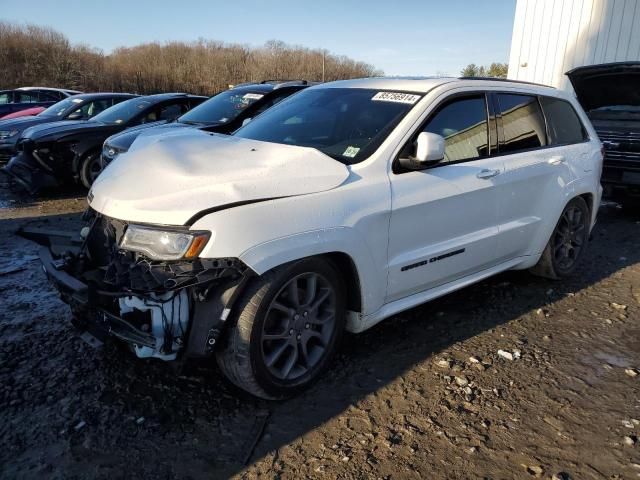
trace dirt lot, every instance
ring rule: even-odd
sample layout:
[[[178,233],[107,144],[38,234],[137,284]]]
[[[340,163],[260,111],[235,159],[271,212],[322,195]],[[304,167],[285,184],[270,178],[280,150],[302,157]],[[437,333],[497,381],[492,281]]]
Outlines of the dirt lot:
[[[84,200],[65,197],[32,203],[13,199],[5,194],[0,199],[0,478],[228,478],[486,478],[623,479],[640,478],[640,337],[640,222],[612,206],[604,207],[585,261],[574,279],[562,283],[540,280],[518,272],[507,273],[396,317],[361,335],[347,337],[332,371],[309,392],[291,401],[272,403],[252,399],[226,383],[211,362],[195,363],[178,373],[162,362],[137,360],[115,344],[96,351],[81,341],[69,323],[69,311],[48,285],[36,259],[37,246],[13,234],[25,223],[75,229]]]

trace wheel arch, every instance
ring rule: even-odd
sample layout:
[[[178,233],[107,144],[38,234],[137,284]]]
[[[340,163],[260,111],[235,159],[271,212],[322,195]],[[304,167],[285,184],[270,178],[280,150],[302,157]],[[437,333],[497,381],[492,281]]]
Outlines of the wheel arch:
[[[386,294],[386,276],[382,275],[366,245],[354,230],[345,227],[309,232],[266,242],[251,248],[238,257],[259,276],[285,263],[312,257],[322,257],[333,263],[345,280],[347,291],[347,300],[348,310],[365,314],[381,307]]]
[[[101,150],[101,146],[92,146],[82,150],[77,149],[74,156],[72,166],[72,171],[74,175],[78,175],[80,171],[82,164],[88,155],[95,153],[100,154]]]
[[[344,276],[346,287],[347,309],[353,311],[358,312],[362,312],[362,294],[359,274],[356,266],[352,258],[347,254],[343,252],[332,252],[320,255],[319,258],[326,258],[335,265],[339,272]]]

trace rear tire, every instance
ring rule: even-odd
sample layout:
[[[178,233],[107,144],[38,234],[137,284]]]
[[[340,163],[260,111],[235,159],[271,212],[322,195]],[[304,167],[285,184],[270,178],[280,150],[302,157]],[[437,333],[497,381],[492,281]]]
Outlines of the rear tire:
[[[552,279],[559,279],[571,275],[576,268],[588,243],[590,220],[590,213],[586,202],[580,197],[576,197],[569,202],[563,211],[539,261],[530,271],[535,275]]]
[[[82,185],[88,189],[90,189],[93,183],[102,170],[102,164],[99,152],[93,152],[88,154],[83,158],[80,166],[79,175]]]
[[[295,395],[315,382],[326,369],[334,356],[343,333],[345,322],[345,288],[339,272],[331,262],[316,257],[285,264],[253,280],[233,308],[238,312],[235,323],[228,332],[224,343],[216,353],[217,362],[226,377],[237,386],[258,397],[266,399],[281,399]]]

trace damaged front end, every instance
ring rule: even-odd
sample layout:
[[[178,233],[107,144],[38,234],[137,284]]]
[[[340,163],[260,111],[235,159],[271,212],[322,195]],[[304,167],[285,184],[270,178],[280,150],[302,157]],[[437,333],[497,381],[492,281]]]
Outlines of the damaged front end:
[[[70,305],[76,326],[88,332],[90,341],[103,340],[108,336],[115,337],[129,344],[137,356],[143,358],[152,357],[164,360],[174,360],[179,356],[203,357],[213,352],[234,301],[245,282],[253,275],[252,271],[237,259],[212,259],[194,258],[175,260],[155,260],[142,253],[121,248],[127,230],[136,228],[122,221],[106,217],[90,209],[85,215],[88,225],[78,235],[34,229],[24,229],[20,234],[43,245],[40,252],[43,268],[52,284],[58,289],[63,300]]]
[[[61,172],[70,171],[74,156],[74,152],[67,148],[62,148],[54,143],[41,144],[29,139],[20,139],[16,145],[16,153],[1,170],[29,193],[34,194],[43,189],[56,187],[63,183],[67,180]]]

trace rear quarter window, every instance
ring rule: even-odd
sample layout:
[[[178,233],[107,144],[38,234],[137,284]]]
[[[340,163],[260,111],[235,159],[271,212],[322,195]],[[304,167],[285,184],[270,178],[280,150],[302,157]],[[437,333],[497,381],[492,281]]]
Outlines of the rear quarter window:
[[[550,144],[554,145],[558,145],[580,143],[587,140],[588,136],[585,128],[572,105],[567,101],[551,97],[540,97],[542,108],[547,121]]]

